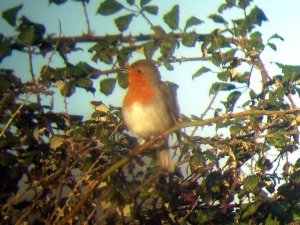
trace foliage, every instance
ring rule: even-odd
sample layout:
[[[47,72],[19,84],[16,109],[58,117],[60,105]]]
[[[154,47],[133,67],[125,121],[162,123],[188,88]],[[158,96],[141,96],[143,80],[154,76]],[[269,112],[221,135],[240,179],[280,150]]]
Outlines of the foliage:
[[[114,20],[116,27],[121,34],[115,35],[97,36],[90,33],[89,15],[85,14],[89,33],[71,37],[48,33],[46,25],[20,15],[22,4],[3,11],[2,18],[15,28],[15,36],[0,35],[0,61],[13,57],[12,53],[21,52],[28,55],[31,80],[25,82],[12,70],[1,68],[0,73],[0,169],[1,173],[0,184],[1,224],[201,224],[300,224],[300,159],[290,162],[288,156],[298,150],[299,141],[298,126],[300,120],[298,108],[300,67],[276,63],[283,73],[277,75],[269,74],[260,57],[267,46],[276,51],[275,39],[284,40],[277,33],[264,42],[259,27],[268,19],[261,8],[253,5],[251,0],[226,0],[209,18],[216,26],[208,34],[198,34],[195,29],[204,23],[204,19],[192,16],[181,26],[180,5],[175,5],[166,12],[160,12],[160,8],[149,0],[104,0],[99,5],[96,17],[108,17]],[[67,112],[55,112],[54,105],[61,98],[66,102],[79,88],[95,94],[98,90],[106,95],[113,95],[115,88],[127,88],[127,75],[120,70],[130,60],[132,53],[142,50],[146,58],[152,58],[170,70],[174,69],[172,64],[191,60],[204,61],[187,79],[197,80],[209,73],[217,81],[212,83],[208,94],[213,98],[204,115],[187,117],[181,114],[181,122],[165,134],[182,129],[182,140],[173,142],[171,146],[177,166],[175,174],[163,174],[152,159],[161,135],[139,145],[137,138],[130,136],[123,124],[121,108],[107,105],[100,101],[91,102],[94,111],[90,118],[84,120],[82,115],[72,115]],[[153,33],[126,36],[123,32],[132,30],[131,24],[138,18],[142,18]],[[176,58],[176,52],[184,47],[186,51],[197,46],[203,51],[197,57]],[[73,63],[68,58],[80,49],[92,57],[86,61]],[[34,73],[33,56],[47,59],[38,75]],[[243,11],[241,18],[228,18],[223,14],[231,10]],[[49,0],[50,6],[67,7],[69,0]],[[251,80],[259,77],[262,83],[261,91],[256,92],[251,85]],[[216,131],[202,138],[197,131],[200,126]],[[62,58],[61,66],[51,65],[54,57]],[[90,4],[89,0],[76,0],[85,9]],[[100,65],[101,70],[91,67],[92,60]],[[81,48],[81,42],[90,44],[89,48]],[[160,25],[153,24],[152,18],[159,19]],[[99,89],[94,87],[100,81]],[[52,99],[50,103],[43,99]]]

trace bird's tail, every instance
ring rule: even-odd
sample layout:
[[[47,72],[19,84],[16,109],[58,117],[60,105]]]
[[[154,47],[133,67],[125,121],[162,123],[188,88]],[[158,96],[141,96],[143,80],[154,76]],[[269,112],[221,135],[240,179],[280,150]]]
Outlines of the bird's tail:
[[[169,173],[173,173],[174,171],[174,165],[172,161],[171,156],[168,150],[165,149],[159,152],[159,163],[161,168],[165,171]]]

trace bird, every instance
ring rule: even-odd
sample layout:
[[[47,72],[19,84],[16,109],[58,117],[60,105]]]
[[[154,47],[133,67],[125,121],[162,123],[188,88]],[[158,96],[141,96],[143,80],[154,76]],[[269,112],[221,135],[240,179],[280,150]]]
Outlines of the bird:
[[[122,110],[124,121],[130,131],[139,137],[146,139],[159,134],[174,126],[178,122],[179,116],[179,108],[176,93],[167,85],[161,81],[161,76],[159,71],[155,64],[152,60],[142,59],[133,63],[127,67],[128,75],[128,89],[123,101]],[[159,164],[163,170],[170,173],[174,172],[174,166],[168,149],[168,138],[166,138],[166,149],[159,152]]]

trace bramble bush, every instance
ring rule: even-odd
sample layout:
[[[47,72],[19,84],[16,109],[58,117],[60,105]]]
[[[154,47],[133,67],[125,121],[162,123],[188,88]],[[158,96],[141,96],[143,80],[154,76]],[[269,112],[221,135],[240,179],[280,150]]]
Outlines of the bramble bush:
[[[261,8],[252,4],[252,0],[227,0],[206,19],[196,14],[181,22],[181,5],[175,5],[163,12],[150,0],[100,0],[96,15],[89,15],[87,8],[92,1],[86,0],[76,0],[77,4],[81,4],[86,21],[87,32],[76,36],[64,36],[62,31],[52,34],[47,32],[47,25],[21,14],[22,4],[2,11],[2,19],[15,28],[15,35],[0,34],[0,63],[20,53],[27,55],[29,80],[23,80],[14,70],[1,67],[0,74],[0,182],[1,224],[267,224],[300,224],[300,159],[290,160],[290,154],[294,157],[299,145],[298,125],[300,121],[299,96],[300,67],[276,63],[282,74],[270,74],[260,56],[267,47],[276,51],[275,42],[284,40],[277,33],[264,41],[259,27],[268,19]],[[181,121],[168,131],[141,144],[124,126],[120,107],[105,105],[102,100],[83,103],[82,107],[92,107],[94,113],[86,120],[83,115],[71,115],[67,109],[67,102],[80,88],[92,94],[100,92],[107,96],[114,95],[114,89],[127,87],[127,74],[120,70],[137,51],[169,70],[174,70],[173,64],[199,61],[199,67],[187,72],[185,79],[192,79],[196,81],[207,74],[213,77],[207,98],[211,98],[202,115],[186,116],[181,114]],[[182,140],[173,139],[170,147],[176,164],[175,174],[164,174],[152,159],[161,138],[178,130],[182,132]],[[94,35],[90,21],[95,17],[110,18],[120,34]],[[214,22],[210,32],[203,34],[196,31],[207,20]],[[70,0],[49,0],[49,8],[55,6],[67,8]],[[138,18],[150,32],[145,34],[131,25]],[[199,49],[198,54],[191,57],[179,57],[177,51],[184,49],[187,55],[194,48]],[[74,54],[87,54],[86,61],[68,60]],[[54,108],[59,99],[65,102],[65,112],[59,112]],[[241,18],[225,17],[233,10],[240,12]],[[43,62],[38,73],[34,62],[39,59]],[[259,80],[262,87],[258,92],[252,81]],[[127,33],[132,30],[136,31],[132,36]],[[58,58],[62,63],[53,64]],[[205,136],[200,134],[210,130]]]

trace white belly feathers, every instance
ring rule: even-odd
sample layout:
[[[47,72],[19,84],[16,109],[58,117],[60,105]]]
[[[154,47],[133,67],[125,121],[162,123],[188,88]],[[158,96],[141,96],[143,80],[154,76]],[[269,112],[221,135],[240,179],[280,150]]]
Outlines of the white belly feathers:
[[[172,122],[169,118],[165,116],[168,112],[164,104],[162,102],[154,107],[152,104],[142,104],[137,102],[126,108],[123,113],[124,114],[124,118],[129,129],[134,133],[139,136],[144,137],[148,137],[154,135],[163,131],[167,129],[172,126]]]

